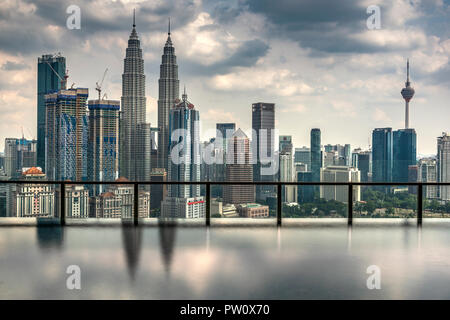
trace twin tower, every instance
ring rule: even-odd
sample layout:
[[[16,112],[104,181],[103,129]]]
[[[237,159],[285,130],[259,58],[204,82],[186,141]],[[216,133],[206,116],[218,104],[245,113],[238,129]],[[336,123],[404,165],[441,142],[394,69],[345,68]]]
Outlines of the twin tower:
[[[129,38],[124,61],[124,71],[122,77],[122,96],[121,100],[122,110],[121,131],[120,175],[134,181],[150,181],[151,130],[150,124],[146,122],[146,106],[145,85],[144,62],[139,38],[136,31],[135,15],[133,15],[133,27]],[[168,169],[169,121],[170,108],[174,105],[179,97],[179,91],[178,68],[175,53],[175,49],[172,44],[169,19],[168,37],[164,47],[160,69],[158,105],[158,139],[157,162],[158,167]]]

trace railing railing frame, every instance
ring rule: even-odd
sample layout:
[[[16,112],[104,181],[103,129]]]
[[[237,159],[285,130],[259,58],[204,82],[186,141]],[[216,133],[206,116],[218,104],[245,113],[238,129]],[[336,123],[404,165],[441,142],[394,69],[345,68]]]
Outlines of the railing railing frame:
[[[132,185],[134,189],[133,223],[136,227],[139,223],[139,185],[191,185],[193,184],[206,186],[206,215],[205,219],[206,226],[210,226],[211,214],[210,210],[211,200],[211,185],[268,185],[277,187],[277,225],[282,226],[282,187],[290,185],[299,186],[323,186],[327,185],[336,186],[348,186],[348,225],[352,225],[353,219],[353,190],[355,186],[417,186],[417,224],[422,225],[423,209],[423,186],[450,186],[450,182],[281,182],[277,181],[271,182],[266,181],[250,182],[245,182],[193,181],[180,182],[172,181],[132,181],[128,182],[108,181],[65,181],[31,180],[0,180],[0,184],[51,184],[60,186],[60,224],[65,226],[65,195],[66,185]]]

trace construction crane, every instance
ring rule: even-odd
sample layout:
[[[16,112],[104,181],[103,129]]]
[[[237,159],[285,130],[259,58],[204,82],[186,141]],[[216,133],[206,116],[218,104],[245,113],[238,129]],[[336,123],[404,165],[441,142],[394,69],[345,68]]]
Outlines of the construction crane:
[[[98,99],[100,102],[101,98],[101,91],[103,82],[105,78],[106,74],[108,70],[108,68],[105,69],[101,82],[100,81],[100,85],[97,81],[96,84],[96,89],[98,92]]]
[[[61,82],[61,89],[66,89],[66,84],[68,76],[68,70],[66,70],[64,77],[64,79],[61,77],[51,65],[47,60],[46,62],[50,68],[56,75],[60,80]]]

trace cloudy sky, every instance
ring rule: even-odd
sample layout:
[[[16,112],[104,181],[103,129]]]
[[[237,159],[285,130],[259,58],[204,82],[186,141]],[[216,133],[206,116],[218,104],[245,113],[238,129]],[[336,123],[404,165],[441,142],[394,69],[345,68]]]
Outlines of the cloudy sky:
[[[379,127],[401,128],[404,123],[404,104],[400,92],[404,85],[406,59],[410,57],[412,85],[417,92],[411,103],[410,125],[417,130],[419,154],[432,154],[436,153],[436,137],[444,131],[450,131],[450,0],[374,0],[364,1],[342,0],[154,0],[148,1],[0,0],[0,150],[4,149],[4,137],[20,137],[22,128],[26,137],[36,137],[36,59],[43,54],[60,52],[66,57],[69,74],[68,84],[89,88],[91,98],[96,97],[95,82],[100,80],[106,67],[110,69],[103,84],[109,99],[120,99],[124,55],[132,22],[132,10],[136,8],[138,34],[142,41],[145,63],[147,102],[147,118],[155,127],[157,122],[157,83],[162,52],[166,37],[168,16],[172,22],[172,38],[178,58],[180,85],[186,85],[189,98],[200,112],[205,137],[213,136],[205,131],[215,127],[215,122],[234,122],[245,130],[251,129],[251,103],[260,101],[276,103],[276,124],[280,134],[292,135],[296,147],[309,145],[309,132],[312,127],[321,127],[323,144],[351,143],[353,147],[368,147],[372,128]],[[66,8],[74,3],[81,8],[81,30],[68,30]],[[365,22],[369,16],[366,11],[369,4],[381,7],[381,30],[369,30]]]

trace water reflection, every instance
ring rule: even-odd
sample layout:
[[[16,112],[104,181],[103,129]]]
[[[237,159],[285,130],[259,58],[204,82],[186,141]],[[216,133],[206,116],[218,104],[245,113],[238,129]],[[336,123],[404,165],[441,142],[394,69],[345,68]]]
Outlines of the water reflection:
[[[175,221],[169,220],[162,220],[162,218],[159,222],[159,233],[161,252],[162,257],[165,270],[167,275],[169,276],[172,262],[175,243],[177,226]]]
[[[64,242],[64,227],[58,226],[41,226],[37,225],[36,228],[36,236],[39,248],[45,251],[49,251],[53,249],[60,250],[63,248]]]
[[[127,267],[130,278],[134,281],[136,274],[139,262],[141,248],[142,238],[142,229],[138,227],[133,226],[129,224],[124,224],[122,227],[122,237],[124,249],[125,257],[127,263]]]
[[[352,242],[352,225],[348,225],[347,230],[347,251],[350,255],[351,252]]]

